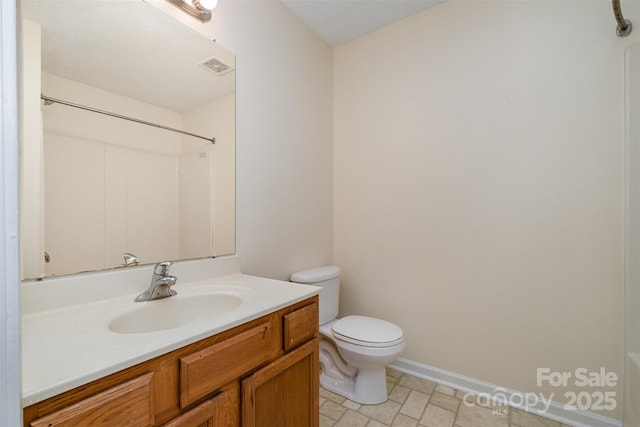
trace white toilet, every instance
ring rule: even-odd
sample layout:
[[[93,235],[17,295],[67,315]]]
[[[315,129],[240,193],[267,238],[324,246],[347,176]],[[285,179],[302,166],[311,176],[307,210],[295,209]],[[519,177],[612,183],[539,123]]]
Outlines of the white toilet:
[[[365,404],[378,404],[387,401],[386,372],[385,367],[397,359],[404,349],[404,337],[401,328],[390,322],[375,318],[354,315],[336,319],[338,312],[340,279],[341,269],[336,266],[324,266],[295,273],[290,276],[291,282],[309,284],[322,287],[319,296],[320,350],[320,362],[322,369],[320,376],[320,383],[325,388],[358,403]]]

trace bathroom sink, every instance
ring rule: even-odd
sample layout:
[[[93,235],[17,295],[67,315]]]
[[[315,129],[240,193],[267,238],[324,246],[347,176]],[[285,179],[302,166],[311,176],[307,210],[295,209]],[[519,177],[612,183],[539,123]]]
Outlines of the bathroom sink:
[[[121,334],[133,334],[155,332],[182,327],[200,318],[213,318],[231,311],[240,306],[243,300],[239,296],[223,293],[215,293],[211,294],[205,294],[184,296],[180,295],[141,303],[131,303],[138,305],[135,309],[119,316],[109,323],[109,331]]]

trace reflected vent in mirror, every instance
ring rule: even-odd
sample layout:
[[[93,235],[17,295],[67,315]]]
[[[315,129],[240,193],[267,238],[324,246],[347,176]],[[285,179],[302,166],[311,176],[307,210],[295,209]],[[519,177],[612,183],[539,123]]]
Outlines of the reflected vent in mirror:
[[[215,58],[211,58],[200,64],[204,68],[218,75],[225,74],[233,69],[228,65]]]

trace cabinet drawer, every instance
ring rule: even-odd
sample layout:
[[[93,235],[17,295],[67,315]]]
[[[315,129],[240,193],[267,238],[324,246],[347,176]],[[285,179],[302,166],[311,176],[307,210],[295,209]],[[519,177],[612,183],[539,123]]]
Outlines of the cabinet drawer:
[[[151,426],[155,423],[153,399],[153,389],[152,385],[153,373],[150,373],[119,385],[67,407],[35,420],[29,424],[34,427],[73,427],[81,425],[104,426],[126,425],[134,427],[141,426]]]
[[[319,322],[318,313],[318,303],[313,303],[309,305],[287,314],[283,318],[283,347],[286,352],[317,336],[317,331]]]
[[[200,351],[187,356],[180,359],[180,406],[183,408],[217,390],[223,385],[268,361],[273,357],[272,346],[274,334],[271,322],[267,321],[240,334]]]

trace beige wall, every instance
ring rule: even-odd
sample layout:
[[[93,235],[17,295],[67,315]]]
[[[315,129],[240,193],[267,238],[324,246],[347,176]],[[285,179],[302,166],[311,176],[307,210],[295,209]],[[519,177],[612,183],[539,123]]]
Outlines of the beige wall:
[[[623,372],[623,49],[640,38],[637,32],[627,39],[616,38],[609,2],[451,1],[335,49],[334,59],[334,144],[335,262],[344,268],[341,314],[361,313],[385,318],[400,324],[406,335],[405,358],[524,392],[554,394],[554,400],[564,401],[560,388],[536,387],[536,368],[573,372],[579,367]],[[629,4],[626,11],[631,19],[640,15],[637,4]],[[605,415],[619,417],[622,400],[618,386],[618,409]]]

